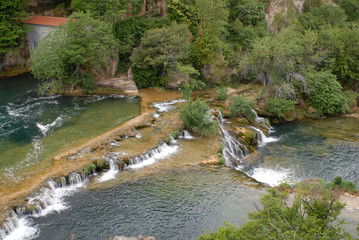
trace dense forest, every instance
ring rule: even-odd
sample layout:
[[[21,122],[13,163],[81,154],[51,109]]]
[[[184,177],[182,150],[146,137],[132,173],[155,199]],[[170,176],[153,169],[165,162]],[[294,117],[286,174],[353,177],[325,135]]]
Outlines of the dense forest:
[[[293,109],[295,105],[315,107],[317,115],[343,113],[349,109],[350,104],[354,103],[359,87],[359,33],[358,29],[359,7],[359,0],[341,0],[337,1],[317,0],[307,0],[296,6],[295,2],[285,1],[280,4],[266,0],[172,0],[166,1],[110,0],[60,1],[53,2],[58,15],[70,15],[70,22],[45,38],[30,60],[32,74],[43,82],[43,90],[59,91],[70,85],[77,85],[91,93],[96,86],[96,75],[94,69],[104,69],[113,60],[118,65],[117,73],[125,72],[131,67],[135,82],[138,87],[180,87],[186,92],[197,89],[243,83],[260,83],[266,86],[262,96],[266,103],[267,111],[278,118]],[[1,55],[19,44],[25,32],[19,21],[25,17],[26,3],[22,0],[11,1],[6,0],[1,3]]]

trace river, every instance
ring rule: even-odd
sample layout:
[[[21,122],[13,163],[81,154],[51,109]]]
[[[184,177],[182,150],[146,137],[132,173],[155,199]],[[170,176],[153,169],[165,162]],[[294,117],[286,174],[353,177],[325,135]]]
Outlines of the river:
[[[147,235],[154,236],[158,239],[193,239],[207,230],[215,230],[225,221],[238,225],[245,221],[247,213],[255,210],[259,198],[265,191],[265,184],[275,185],[282,180],[300,180],[316,177],[331,181],[338,175],[358,185],[359,145],[358,120],[353,118],[330,118],[313,121],[306,121],[276,124],[270,133],[270,139],[261,143],[257,153],[248,157],[241,171],[218,165],[200,165],[202,161],[209,160],[209,147],[217,140],[210,138],[180,139],[169,148],[164,148],[168,154],[161,154],[150,164],[121,171],[114,169],[63,189],[59,188],[51,190],[54,204],[48,209],[33,217],[27,217],[16,220],[20,224],[8,239],[69,239],[73,236],[77,239],[107,239],[111,236],[120,235],[130,236]],[[29,77],[1,83],[1,91],[6,95],[1,95],[1,160],[0,164],[6,181],[13,183],[27,177],[20,174],[23,168],[29,171],[51,165],[50,157],[97,135],[140,113],[139,100],[135,98],[125,98],[117,96],[53,97],[37,97],[35,93],[36,82]],[[350,229],[352,233],[358,221],[358,208],[347,212],[346,219],[350,221]],[[142,130],[142,140],[146,138],[146,130]],[[39,142],[39,155],[35,151]],[[23,85],[22,91],[14,90]],[[103,176],[110,173],[110,178]],[[33,157],[27,161],[27,156]]]

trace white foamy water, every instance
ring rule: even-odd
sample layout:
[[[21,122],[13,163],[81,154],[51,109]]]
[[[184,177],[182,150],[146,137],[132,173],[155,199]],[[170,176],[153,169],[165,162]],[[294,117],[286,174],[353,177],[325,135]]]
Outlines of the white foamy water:
[[[56,126],[56,127],[61,126],[61,124],[63,120],[64,119],[60,116],[58,117],[51,123],[44,125],[40,123],[36,123],[36,125],[44,136],[46,136],[47,132],[52,129],[52,128]]]
[[[183,133],[183,135],[180,135],[179,138],[182,138],[187,140],[191,140],[196,139],[186,130],[184,130]]]
[[[175,99],[177,100],[173,100],[165,102],[153,103],[153,105],[152,106],[156,108],[158,112],[168,112],[170,110],[175,108],[174,104],[181,102],[186,102],[186,100],[182,99]]]
[[[29,219],[25,217],[23,217],[19,218],[16,214],[11,218],[6,220],[5,224],[4,222],[4,226],[5,232],[4,230],[0,230],[0,239],[7,240],[13,240],[32,239],[38,236],[38,232],[37,228],[31,226],[31,223]],[[8,232],[8,234],[5,233]]]
[[[266,168],[262,168],[260,167],[258,168],[254,168],[248,175],[256,180],[260,182],[265,183],[273,187],[279,185],[283,180],[287,179],[290,173],[290,171],[285,169],[279,170],[275,170]]]
[[[266,145],[267,143],[279,141],[279,139],[274,137],[268,137],[259,129],[252,126],[250,127],[248,127],[256,131],[258,135],[258,146],[261,147]]]
[[[179,146],[174,145],[170,145],[170,146],[165,143],[163,143],[163,144],[154,149],[153,149],[149,152],[139,157],[130,160],[130,164],[127,168],[136,169],[142,168],[144,167],[153,164],[159,160],[166,158],[173,154],[177,152],[179,148]]]
[[[55,212],[59,212],[68,208],[67,204],[64,200],[64,197],[70,195],[74,192],[80,188],[86,186],[82,179],[79,173],[74,173],[69,176],[70,185],[60,184],[63,186],[55,186],[57,185],[52,179],[48,183],[48,187],[42,189],[40,194],[37,196],[29,199],[28,204],[34,206],[36,209],[30,215],[25,215],[21,212],[16,213],[4,223],[4,228],[0,230],[0,235],[1,239],[8,240],[32,239],[36,237],[38,233],[38,229],[31,224],[31,218],[36,218],[41,216],[45,216],[51,213]]]
[[[102,173],[100,177],[99,177],[97,181],[100,182],[104,182],[115,179],[116,176],[119,171],[118,167],[115,162],[111,159],[108,160],[110,167],[110,169],[106,172]]]

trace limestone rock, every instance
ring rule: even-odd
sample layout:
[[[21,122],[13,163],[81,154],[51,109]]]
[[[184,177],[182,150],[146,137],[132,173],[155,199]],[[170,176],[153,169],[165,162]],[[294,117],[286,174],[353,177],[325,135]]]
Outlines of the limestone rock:
[[[122,77],[120,78],[115,78],[104,80],[97,82],[98,86],[103,87],[110,87],[116,89],[120,89],[125,92],[130,93],[134,93],[138,92],[138,90],[135,83],[131,80],[126,77]]]

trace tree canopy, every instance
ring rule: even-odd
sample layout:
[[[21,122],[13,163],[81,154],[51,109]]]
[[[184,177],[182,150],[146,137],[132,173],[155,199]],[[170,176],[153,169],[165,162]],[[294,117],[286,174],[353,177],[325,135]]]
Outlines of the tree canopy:
[[[262,206],[257,212],[253,212],[248,214],[249,221],[237,228],[232,225],[226,224],[213,233],[209,232],[197,238],[199,240],[233,240],[244,239],[248,240],[269,239],[283,240],[292,239],[305,239],[309,240],[314,239],[352,239],[350,235],[340,227],[344,222],[337,219],[345,205],[339,202],[339,196],[335,193],[329,190],[319,183],[307,184],[300,184],[293,194],[287,189],[281,187],[268,189],[268,193],[263,196],[260,201]]]
[[[53,90],[57,91],[71,85],[79,85],[90,91],[94,89],[94,77],[90,72],[95,68],[102,68],[106,69],[110,59],[117,57],[116,49],[118,48],[118,44],[112,33],[111,27],[104,22],[94,19],[87,14],[81,13],[75,13],[70,17],[70,21],[65,25],[47,35],[42,41],[31,57],[31,70],[35,77],[43,82],[44,91],[49,87]]]

